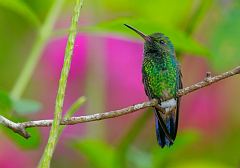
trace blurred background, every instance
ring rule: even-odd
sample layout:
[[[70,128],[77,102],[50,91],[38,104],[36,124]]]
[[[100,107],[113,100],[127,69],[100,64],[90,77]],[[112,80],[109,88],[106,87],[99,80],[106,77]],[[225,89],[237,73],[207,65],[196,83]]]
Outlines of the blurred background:
[[[170,1],[160,0],[96,0],[94,1],[85,1],[81,13],[78,35],[76,40],[65,100],[64,107],[64,113],[78,97],[85,96],[87,101],[74,116],[90,114],[118,109],[147,100],[141,80],[141,65],[143,57],[143,41],[134,33],[122,25],[126,22],[147,34],[155,32],[161,32],[168,36],[174,44],[178,58],[181,63],[184,86],[188,86],[203,79],[208,71],[215,75],[238,66],[240,62],[240,0],[174,0]],[[172,147],[162,149],[157,145],[153,115],[151,110],[143,111],[112,119],[69,126],[64,131],[57,146],[52,163],[52,167],[83,167],[110,168],[114,167],[125,168],[131,167],[142,168],[169,167],[240,167],[240,103],[240,83],[239,76],[235,76],[183,97],[181,103],[179,132],[175,143]],[[55,99],[61,69],[63,61],[68,31],[75,1],[53,0],[0,0],[0,114],[17,122],[30,120],[47,119],[53,118]],[[34,128],[28,129],[32,136],[28,141],[9,130],[0,126],[0,167],[36,167],[48,138],[49,128]]]

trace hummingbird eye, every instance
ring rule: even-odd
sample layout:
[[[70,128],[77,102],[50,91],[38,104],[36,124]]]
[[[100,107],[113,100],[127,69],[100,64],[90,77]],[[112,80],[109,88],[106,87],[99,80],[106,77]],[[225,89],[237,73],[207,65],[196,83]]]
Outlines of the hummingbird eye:
[[[166,44],[165,41],[161,40],[160,39],[160,44],[165,45]]]

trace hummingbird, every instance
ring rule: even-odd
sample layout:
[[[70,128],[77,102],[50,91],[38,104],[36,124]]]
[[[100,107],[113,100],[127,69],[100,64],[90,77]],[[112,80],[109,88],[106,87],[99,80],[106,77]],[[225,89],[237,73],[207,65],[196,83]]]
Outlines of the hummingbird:
[[[180,98],[176,97],[177,91],[182,88],[182,76],[179,62],[177,61],[173,44],[168,37],[161,33],[155,33],[147,35],[129,25],[125,24],[124,25],[134,31],[144,39],[144,57],[142,65],[142,80],[144,87],[145,92],[149,99],[158,99],[158,106],[154,108],[155,119],[156,133],[158,143],[162,148],[165,146],[171,146],[176,138],[178,126],[178,122],[180,103]]]

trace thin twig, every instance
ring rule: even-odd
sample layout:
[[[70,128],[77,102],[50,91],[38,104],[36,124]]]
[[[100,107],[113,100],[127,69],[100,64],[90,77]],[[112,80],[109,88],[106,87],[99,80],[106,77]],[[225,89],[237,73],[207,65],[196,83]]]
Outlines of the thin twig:
[[[0,124],[4,125],[5,127],[9,128],[15,132],[19,134],[25,138],[27,139],[31,136],[30,135],[25,129],[25,127],[18,123],[15,123],[0,115]]]
[[[202,81],[188,87],[182,89],[178,91],[177,96],[180,97],[196,90],[207,86],[217,82],[219,81],[235,75],[238,74],[240,74],[240,66],[237,67],[229,71],[223,73],[219,75],[212,77],[211,76],[207,77]]]
[[[150,107],[155,107],[158,105],[158,101],[156,99],[152,99],[152,100],[137,104],[118,110],[111,111],[102,113],[97,113],[92,115],[88,115],[76,117],[70,117],[72,118],[62,120],[60,124],[63,125],[72,125],[80,123],[95,121],[100,120],[117,117],[131,113],[135,112],[141,109],[144,109]],[[0,124],[1,124],[11,129],[15,132],[26,138],[30,137],[29,136],[25,129],[27,128],[34,127],[48,127],[52,125],[53,120],[43,120],[31,121],[19,123],[15,123],[7,119],[2,116],[0,116]],[[239,66],[229,71],[228,71],[214,77],[208,76],[202,81],[188,87],[181,89],[177,92],[177,97],[180,97],[190,93],[194,91],[210,85],[219,81],[235,75],[240,74],[240,66]]]

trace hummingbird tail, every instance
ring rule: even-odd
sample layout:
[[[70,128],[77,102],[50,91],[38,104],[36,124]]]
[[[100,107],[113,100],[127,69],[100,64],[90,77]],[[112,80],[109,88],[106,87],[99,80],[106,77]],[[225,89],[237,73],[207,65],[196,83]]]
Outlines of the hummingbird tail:
[[[155,110],[155,116],[156,132],[157,140],[159,145],[163,148],[165,145],[169,147],[170,146],[173,144],[173,140],[176,138],[172,139],[173,136],[174,138],[175,130],[175,124],[177,123],[174,123],[174,118],[172,117],[169,118],[163,123],[165,128],[164,129],[161,123],[160,122],[162,121],[159,121],[159,115],[157,117],[157,114],[159,114],[159,111],[158,112],[156,108]],[[169,137],[170,135],[170,139]],[[169,135],[166,135],[167,134]]]

